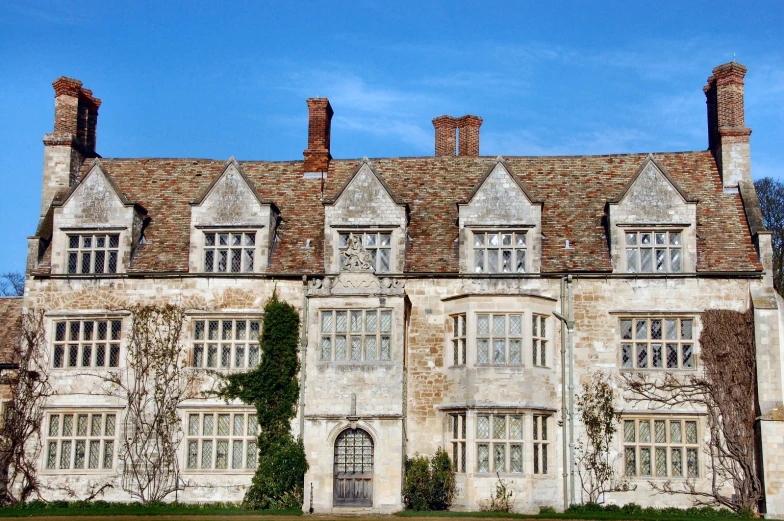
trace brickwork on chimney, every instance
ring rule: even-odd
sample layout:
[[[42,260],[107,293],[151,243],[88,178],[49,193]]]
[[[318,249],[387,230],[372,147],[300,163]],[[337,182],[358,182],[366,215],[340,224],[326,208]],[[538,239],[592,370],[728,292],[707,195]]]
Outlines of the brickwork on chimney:
[[[479,156],[479,139],[480,129],[483,119],[473,115],[466,115],[458,119],[459,143],[459,155],[464,156],[475,157]]]
[[[457,138],[456,134],[457,124],[457,118],[445,115],[433,118],[432,122],[435,129],[435,156],[455,156],[457,147]]]
[[[708,119],[709,148],[714,155],[721,171],[724,186],[728,188],[737,187],[740,180],[751,181],[749,154],[749,137],[752,129],[745,127],[744,104],[744,78],[747,71],[746,67],[736,62],[730,62],[714,68],[703,90],[706,96]]]
[[[333,115],[333,111],[327,98],[312,98],[307,100],[309,112],[308,139],[308,148],[303,152],[304,160],[304,172],[326,172],[329,166],[329,162],[332,158],[330,151],[331,120]]]
[[[41,209],[41,217],[45,215],[56,193],[64,188],[72,186],[85,159],[97,156],[96,149],[98,110],[101,104],[101,100],[93,96],[92,91],[82,87],[83,83],[75,78],[61,77],[52,83],[55,94],[54,132],[44,135],[45,155]]]

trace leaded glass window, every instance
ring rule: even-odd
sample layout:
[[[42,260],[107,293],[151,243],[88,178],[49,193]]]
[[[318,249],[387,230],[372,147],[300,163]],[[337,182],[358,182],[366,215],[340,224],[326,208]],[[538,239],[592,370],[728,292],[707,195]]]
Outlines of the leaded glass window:
[[[690,318],[665,317],[647,318],[630,318],[620,318],[621,354],[621,367],[629,369],[694,369],[696,365],[694,349],[694,319]]]
[[[464,365],[466,362],[466,315],[463,314],[451,316],[452,328],[452,337],[451,341],[452,351],[452,357],[453,365]]]
[[[48,425],[46,429],[46,470],[81,470],[96,471],[111,470],[114,465],[114,460],[116,437],[116,413],[79,411],[74,413],[53,413],[48,415]]]
[[[694,418],[672,418],[652,417],[648,418],[623,418],[624,467],[626,475],[631,477],[682,478],[699,478],[699,455],[700,447],[698,433],[698,420]]]
[[[249,319],[216,318],[212,319],[196,319],[192,321],[193,333],[193,343],[192,366],[199,368],[222,369],[242,369],[256,367],[260,361],[260,352],[259,339],[261,320],[257,319]]]
[[[210,273],[215,272],[250,273],[254,272],[254,260],[256,248],[256,232],[242,232],[236,231],[214,232],[204,232],[204,272]]]
[[[523,314],[476,314],[476,340],[477,364],[508,365],[522,365]]]
[[[547,316],[539,315],[534,314],[532,317],[532,361],[534,366],[547,366]]]
[[[519,414],[481,414],[476,417],[477,421],[476,439],[477,443],[477,472],[512,473],[523,473],[523,416]]]
[[[185,442],[186,458],[186,470],[213,470],[242,472],[256,468],[258,459],[257,439],[258,433],[258,423],[255,414],[249,412],[208,412],[187,412],[187,434]]]
[[[473,231],[473,272],[478,273],[521,273],[526,272],[526,241],[527,233],[523,231],[507,231],[493,232]]]
[[[625,231],[626,271],[630,273],[654,273],[681,272],[683,268],[682,255],[682,231],[652,230],[643,231]]]
[[[110,368],[119,367],[120,359],[120,346],[122,331],[122,321],[118,319],[100,319],[96,320],[71,320],[55,321],[53,325],[54,333],[52,364],[54,368],[83,368],[87,367]]]
[[[68,235],[67,260],[67,274],[117,273],[118,267],[119,243],[119,234],[96,233],[90,234]]]
[[[387,309],[358,310],[322,310],[320,316],[320,359],[325,361],[344,362],[370,362],[387,361],[391,360],[392,318],[392,311]]]
[[[533,442],[534,452],[533,457],[534,474],[548,474],[548,467],[549,459],[548,452],[550,440],[548,429],[549,416],[539,415],[533,415]]]
[[[452,449],[451,454],[453,467],[455,472],[462,473],[466,473],[466,442],[467,434],[466,415],[464,414],[449,414],[451,446]]]

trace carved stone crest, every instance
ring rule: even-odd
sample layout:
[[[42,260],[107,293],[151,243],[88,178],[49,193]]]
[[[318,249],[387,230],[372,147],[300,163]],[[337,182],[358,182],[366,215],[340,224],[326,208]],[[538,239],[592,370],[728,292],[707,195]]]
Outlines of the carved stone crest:
[[[370,254],[363,246],[361,236],[355,236],[352,232],[347,239],[347,247],[342,253],[344,257],[342,269],[348,271],[373,271],[372,260]]]

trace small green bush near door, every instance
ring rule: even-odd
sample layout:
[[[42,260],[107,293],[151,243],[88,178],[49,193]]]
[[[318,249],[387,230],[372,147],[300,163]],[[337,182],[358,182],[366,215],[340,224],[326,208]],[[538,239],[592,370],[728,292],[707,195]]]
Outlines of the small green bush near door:
[[[437,510],[448,510],[454,497],[455,487],[454,471],[448,454],[440,447],[432,458],[417,455],[413,458],[406,460],[403,492],[404,500],[408,508],[416,511]]]

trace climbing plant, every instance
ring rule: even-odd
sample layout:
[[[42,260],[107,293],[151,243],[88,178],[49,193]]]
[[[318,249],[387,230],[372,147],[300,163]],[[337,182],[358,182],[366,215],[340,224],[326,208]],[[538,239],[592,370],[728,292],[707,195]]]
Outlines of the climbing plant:
[[[264,318],[260,343],[262,356],[260,366],[247,372],[229,374],[223,378],[216,392],[221,397],[227,400],[236,398],[257,408],[259,427],[258,445],[259,455],[257,469],[244,501],[247,506],[258,509],[302,507],[304,475],[308,468],[301,439],[295,440],[291,432],[291,421],[295,418],[299,387],[297,377],[299,369],[298,349],[299,315],[291,305],[283,301],[274,293],[264,310]]]
[[[585,435],[576,445],[577,472],[584,493],[590,503],[602,503],[606,492],[625,491],[635,488],[625,476],[619,474],[615,460],[611,455],[612,444],[620,417],[614,407],[614,395],[611,381],[608,376],[601,372],[592,374],[591,379],[583,382],[583,388],[577,402],[579,418],[585,430]]]
[[[655,492],[689,495],[696,505],[721,506],[737,511],[756,511],[764,492],[759,477],[757,446],[754,428],[756,417],[756,371],[753,310],[741,312],[713,308],[702,313],[702,321],[700,371],[680,375],[672,372],[655,379],[643,374],[631,374],[623,376],[629,401],[646,404],[651,408],[699,407],[705,410],[708,438],[705,449],[711,488],[707,491],[698,486],[695,479],[681,480],[651,481],[650,486]]]

